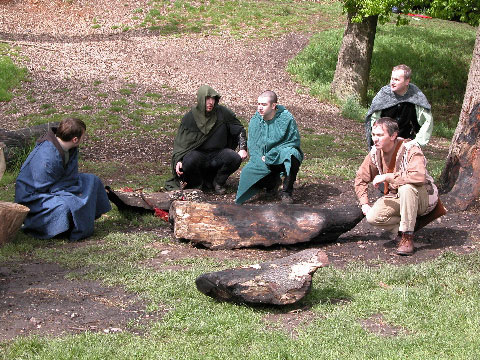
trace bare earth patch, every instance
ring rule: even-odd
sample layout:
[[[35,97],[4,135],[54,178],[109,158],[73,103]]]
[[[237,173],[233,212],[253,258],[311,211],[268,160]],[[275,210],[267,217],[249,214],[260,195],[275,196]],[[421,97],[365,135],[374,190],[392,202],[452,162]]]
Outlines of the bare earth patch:
[[[263,40],[237,40],[227,36],[219,37],[194,34],[176,37],[164,37],[143,28],[122,32],[122,26],[134,26],[133,11],[138,8],[148,9],[148,0],[123,1],[117,0],[78,0],[72,2],[56,0],[0,0],[0,38],[21,48],[21,62],[31,73],[31,81],[24,84],[21,95],[10,102],[0,104],[0,128],[12,129],[24,127],[18,120],[23,116],[40,112],[49,104],[59,109],[86,107],[105,108],[118,99],[120,90],[133,83],[129,97],[132,102],[141,101],[146,93],[153,92],[169,98],[180,107],[194,106],[196,91],[200,85],[209,84],[222,95],[222,102],[233,109],[242,119],[248,120],[255,110],[256,98],[261,91],[271,88],[277,91],[281,102],[293,113],[300,127],[312,129],[315,134],[363,132],[363,125],[341,117],[336,107],[320,102],[308,95],[285,71],[286,63],[308,43],[309,35],[291,33],[275,39]],[[0,263],[0,342],[25,334],[57,335],[87,331],[141,331],[134,326],[128,325],[160,318],[163,314],[145,314],[145,305],[137,297],[118,288],[110,288],[93,281],[66,280],[65,276],[69,271],[56,265],[31,259],[21,262]],[[159,256],[145,264],[156,271],[181,270],[183,266],[171,264],[172,260],[196,257],[246,261],[256,263],[284,256],[307,247],[319,247],[326,251],[332,266],[342,267],[353,261],[361,261],[373,266],[384,263],[403,265],[433,259],[445,252],[467,253],[478,251],[480,235],[477,212],[448,214],[419,232],[416,238],[417,253],[410,257],[396,257],[390,235],[372,228],[363,222],[333,243],[318,243],[268,249],[243,249],[231,251],[211,251],[175,241],[169,229],[156,231],[159,237],[171,239],[171,243],[159,242],[155,244],[161,251]],[[88,139],[82,151],[83,159],[91,161],[113,160],[125,164],[113,178],[103,178],[106,185],[122,186],[122,173],[143,171],[131,166],[137,162],[152,161],[168,167],[173,138],[154,132],[128,140],[101,136],[109,130],[99,128],[100,139]],[[344,181],[330,183],[323,178],[312,181],[299,181],[294,196],[297,203],[323,207],[332,207],[356,202],[352,183]],[[280,312],[266,317],[268,323],[278,323],[294,336],[297,327],[312,320],[314,315],[307,308],[285,313]],[[361,322],[366,329],[384,335],[394,335],[398,329],[387,327],[380,315]],[[233,202],[238,181],[238,173],[228,181],[229,191],[224,195],[206,194],[209,201]],[[260,195],[253,202],[260,203],[266,201]]]

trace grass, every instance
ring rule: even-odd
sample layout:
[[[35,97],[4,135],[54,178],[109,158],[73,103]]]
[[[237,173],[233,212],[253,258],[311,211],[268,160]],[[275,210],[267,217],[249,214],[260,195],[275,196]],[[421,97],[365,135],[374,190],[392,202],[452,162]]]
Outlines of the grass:
[[[456,126],[462,103],[475,39],[475,28],[462,24],[455,24],[439,20],[430,20],[419,22],[412,22],[407,26],[396,26],[392,24],[379,25],[377,29],[370,73],[368,92],[369,103],[378,90],[389,81],[392,67],[401,63],[408,64],[413,70],[412,81],[425,93],[431,104],[435,122],[434,135],[451,137]],[[334,29],[317,34],[303,51],[289,62],[287,69],[298,81],[308,87],[311,94],[322,100],[335,102],[330,93],[330,84],[333,79],[338,53],[343,33],[343,29]],[[366,111],[357,105],[352,105],[352,101],[348,101],[343,107],[343,115],[362,121]]]
[[[27,74],[27,70],[22,68],[17,67],[10,56],[9,52],[9,48],[0,43],[0,102],[10,101],[13,97],[11,90],[18,86],[22,81],[26,79]]]
[[[163,35],[178,34],[206,33],[213,35],[220,35],[227,34],[237,37],[251,37],[256,38],[273,37],[292,31],[307,31],[324,29],[326,17],[330,22],[337,23],[336,17],[342,12],[339,2],[323,1],[303,1],[295,2],[282,0],[264,1],[199,1],[195,2],[179,0],[173,2],[168,0],[153,0],[149,9],[135,9],[134,13],[136,17],[143,14],[144,18],[139,26],[146,27]]]
[[[98,221],[96,235],[79,247],[67,247],[59,240],[44,243],[23,237],[0,250],[0,259],[16,259],[27,253],[46,261],[55,261],[72,270],[69,279],[91,279],[103,282],[106,286],[117,285],[137,294],[147,302],[147,311],[168,309],[163,317],[150,325],[144,337],[127,332],[119,334],[86,333],[53,338],[23,337],[0,346],[0,354],[6,359],[27,358],[44,359],[67,358],[78,359],[131,358],[154,359],[282,359],[347,358],[352,359],[381,358],[396,359],[447,358],[470,359],[476,357],[480,341],[476,335],[480,329],[480,316],[476,308],[480,298],[477,287],[480,282],[480,254],[458,255],[447,253],[436,260],[423,264],[398,267],[380,263],[373,268],[360,263],[352,263],[345,268],[321,268],[315,274],[312,291],[302,302],[299,307],[308,307],[313,315],[312,320],[297,327],[295,336],[291,336],[280,324],[266,322],[265,316],[286,314],[296,308],[251,307],[213,301],[196,290],[194,280],[201,273],[247,264],[246,261],[205,258],[183,258],[164,264],[181,266],[180,271],[154,271],[147,265],[149,260],[159,255],[159,250],[150,245],[160,240],[147,228],[167,225],[160,220],[148,215],[127,219],[114,210]],[[397,335],[381,336],[363,329],[361,322],[381,317],[382,325],[397,328]],[[138,229],[133,233],[127,230],[132,227]]]

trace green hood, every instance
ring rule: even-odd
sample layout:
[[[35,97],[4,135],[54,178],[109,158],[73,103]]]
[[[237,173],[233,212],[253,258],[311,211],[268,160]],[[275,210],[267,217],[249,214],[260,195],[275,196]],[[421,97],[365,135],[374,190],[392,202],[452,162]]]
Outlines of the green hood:
[[[198,89],[197,94],[197,105],[191,109],[194,117],[195,122],[199,130],[204,134],[208,134],[215,124],[217,117],[217,105],[221,97],[214,89],[207,85],[203,85]],[[214,109],[207,115],[205,111],[205,102],[207,97],[215,97],[216,100]]]

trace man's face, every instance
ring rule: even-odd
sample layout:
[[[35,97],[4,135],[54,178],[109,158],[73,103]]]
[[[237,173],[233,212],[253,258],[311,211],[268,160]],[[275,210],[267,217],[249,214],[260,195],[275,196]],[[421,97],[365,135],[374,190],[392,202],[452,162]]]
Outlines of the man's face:
[[[405,79],[404,71],[402,70],[393,70],[392,73],[390,83],[391,90],[397,94],[398,95],[403,95],[406,93],[410,79]]]
[[[264,120],[271,120],[274,116],[276,112],[276,103],[270,103],[270,99],[267,97],[259,97],[258,100],[257,110]]]
[[[205,99],[205,111],[208,113],[212,111],[215,105],[216,100],[215,97],[213,97],[207,96]]]
[[[383,150],[384,152],[388,152],[393,148],[397,135],[395,132],[391,137],[388,133],[384,125],[374,125],[372,131],[372,138],[375,148],[379,150]]]

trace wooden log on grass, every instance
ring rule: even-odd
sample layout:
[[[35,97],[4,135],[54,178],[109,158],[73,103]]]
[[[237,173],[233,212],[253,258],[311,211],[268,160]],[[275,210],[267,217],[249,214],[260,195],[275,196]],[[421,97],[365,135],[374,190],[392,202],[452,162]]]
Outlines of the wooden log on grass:
[[[7,164],[13,161],[18,154],[26,151],[30,151],[30,149],[38,138],[46,133],[50,128],[58,126],[59,122],[51,122],[47,123],[12,131],[0,128],[0,142],[3,142],[5,146],[4,153],[5,160]]]
[[[170,220],[174,225],[174,236],[179,239],[186,239],[214,250],[221,249],[232,249],[246,247],[296,244],[318,239],[329,241],[350,230],[364,217],[358,206],[348,206],[331,209],[318,208],[302,205],[271,204],[267,205],[235,205],[235,204],[175,201],[170,208]]]
[[[312,278],[317,269],[328,264],[328,258],[324,251],[317,249],[308,249],[293,255],[268,262],[232,269],[208,273],[199,276],[196,280],[197,289],[206,295],[221,301],[230,301],[239,303],[285,305],[298,302],[310,291],[312,284]]]

